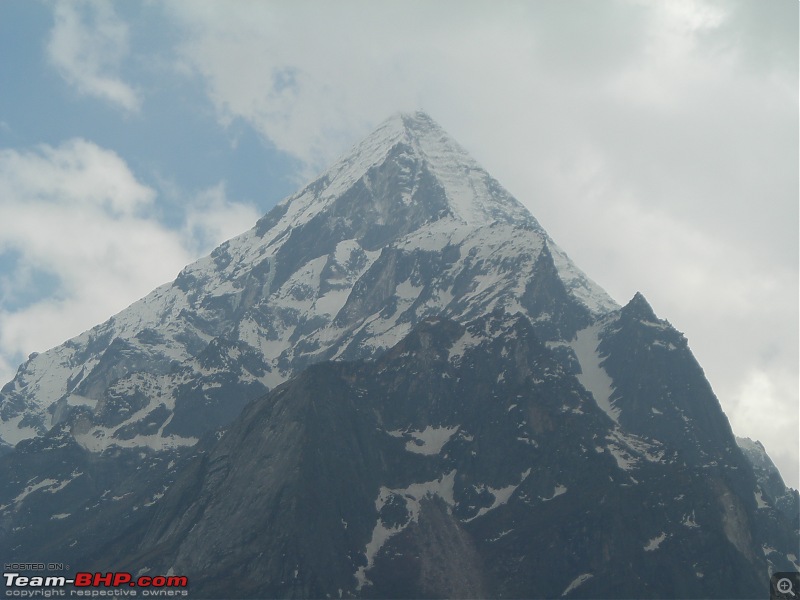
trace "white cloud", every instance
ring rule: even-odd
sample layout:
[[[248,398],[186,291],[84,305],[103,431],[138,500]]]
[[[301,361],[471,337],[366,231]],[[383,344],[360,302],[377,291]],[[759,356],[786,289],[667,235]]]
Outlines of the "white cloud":
[[[313,18],[301,19],[311,5],[294,5],[287,3],[199,3],[169,4],[169,8],[189,33],[180,50],[185,70],[199,74],[206,83],[209,95],[223,124],[238,118],[246,120],[279,148],[318,168],[330,162],[345,146],[395,110],[416,108],[427,94],[426,88],[437,86],[448,66],[444,52],[450,39],[428,23],[442,23],[452,18],[467,28],[456,32],[459,52],[465,48],[463,36],[478,35],[485,23],[472,14],[465,22],[458,11],[428,3],[397,4],[390,3],[379,5],[354,2],[313,3]]]
[[[0,150],[0,195],[4,217],[0,221],[0,255],[16,256],[11,272],[0,281],[3,300],[0,309],[0,380],[11,380],[14,359],[34,351],[46,350],[108,318],[159,285],[174,278],[183,266],[231,236],[253,226],[257,216],[253,208],[228,201],[222,185],[185,200],[185,220],[179,230],[168,229],[157,220],[154,190],[140,183],[119,155],[90,142],[76,138],[56,147],[44,145],[33,151]],[[26,288],[36,274],[46,274],[57,288],[44,297],[26,298],[31,291]]]
[[[703,2],[678,0],[673,2],[652,4],[649,8],[649,35],[641,50],[641,58],[635,61],[608,82],[609,90],[619,95],[622,101],[641,103],[652,108],[674,112],[683,102],[692,100],[694,88],[717,78],[721,61],[730,61],[734,58],[728,54],[717,56],[714,61],[697,60],[703,34],[722,26],[726,14],[721,7]]]
[[[246,229],[252,227],[261,215],[254,207],[248,204],[232,201],[227,198],[224,184],[221,183],[198,194],[186,208],[186,214],[182,232],[185,247],[192,249],[198,255],[208,252],[221,242],[241,233]]]
[[[778,368],[767,367],[763,369],[753,369],[742,375],[740,384],[728,414],[735,431],[748,431],[747,437],[762,441],[774,462],[786,480],[793,485],[794,474],[800,473],[800,464],[796,453],[791,451],[791,445],[779,443],[783,440],[790,443],[797,440],[797,433],[800,428],[797,409],[787,412],[785,400],[797,392],[797,380],[796,375]]]
[[[54,9],[55,22],[47,47],[47,57],[63,78],[81,94],[97,97],[117,105],[130,112],[136,112],[140,109],[141,101],[139,94],[119,76],[119,68],[129,52],[128,26],[115,14],[113,4],[97,0],[57,2]]]
[[[130,216],[142,211],[152,204],[155,196],[154,191],[139,183],[119,156],[88,141],[75,137],[58,147],[43,145],[32,152],[20,152],[13,150],[0,150],[0,164],[3,170],[3,178],[0,182],[5,193],[12,197],[18,193],[33,197],[38,202],[56,205],[67,203],[75,210],[94,210],[101,209],[113,215]],[[6,229],[11,230],[6,221]]]

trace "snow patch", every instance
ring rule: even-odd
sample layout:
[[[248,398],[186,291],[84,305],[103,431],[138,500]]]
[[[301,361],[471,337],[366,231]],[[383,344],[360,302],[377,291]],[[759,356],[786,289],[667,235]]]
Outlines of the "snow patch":
[[[573,590],[580,586],[588,580],[592,578],[594,574],[588,573],[584,573],[577,576],[565,589],[560,596],[563,597],[570,593]]]
[[[543,501],[549,501],[567,492],[568,488],[560,484],[557,484],[554,489],[553,495],[548,498],[539,498]]]
[[[569,343],[581,367],[581,373],[577,375],[578,380],[593,397],[596,403],[614,422],[618,423],[620,410],[612,405],[611,398],[613,391],[613,381],[601,365],[602,359],[597,348],[599,344],[599,334],[603,324],[596,324],[578,332],[573,340]]]
[[[26,414],[22,413],[9,419],[5,422],[1,424],[0,435],[0,439],[10,445],[14,446],[21,441],[38,436],[38,430],[33,427],[21,425],[21,421],[25,418]]]
[[[448,360],[454,364],[458,362],[469,348],[475,347],[483,341],[483,337],[479,335],[474,335],[468,331],[465,331],[463,335],[457,340],[453,344],[449,349],[448,354]]]
[[[504,530],[502,531],[496,536],[492,538],[488,538],[486,541],[490,542],[494,542],[499,540],[507,535],[513,531],[513,529],[507,529],[509,530]]]
[[[626,471],[630,471],[636,463],[636,459],[629,453],[625,449],[611,443],[607,448],[616,461],[619,469]]]
[[[417,286],[413,285],[409,278],[398,284],[395,289],[396,294],[399,299],[406,300],[416,300],[420,293],[424,288],[421,286]]]
[[[88,451],[99,452],[115,446],[123,448],[135,448],[143,446],[156,450],[166,450],[195,445],[199,438],[183,437],[174,435],[163,436],[158,434],[146,435],[139,435],[127,440],[118,439],[113,437],[115,429],[98,426],[83,434],[75,435],[76,442]],[[161,427],[166,427],[171,417]],[[131,421],[124,421],[120,428]]]
[[[459,426],[451,427],[439,427],[427,426],[423,431],[404,431],[400,430],[390,431],[386,432],[393,437],[402,437],[409,436],[414,439],[407,441],[405,448],[409,452],[426,455],[434,455],[438,454],[451,438],[459,429]]]
[[[631,471],[639,461],[643,459],[649,462],[662,462],[665,454],[663,448],[657,440],[645,441],[636,435],[623,433],[621,429],[617,428],[605,438],[609,442],[606,447],[615,459],[619,468],[626,471]]]
[[[690,515],[685,515],[681,523],[684,526],[690,528],[700,528],[695,519],[695,513],[694,509]]]
[[[73,478],[61,481],[51,478],[47,478],[37,483],[28,486],[18,495],[10,503],[16,505],[23,501],[26,497],[35,492],[40,491],[50,493],[55,493],[63,489],[76,478],[83,473],[73,473]],[[11,505],[2,505],[0,509],[1,510],[6,508]]]
[[[371,539],[364,550],[368,565],[359,567],[355,574],[358,583],[356,589],[360,591],[364,585],[370,583],[366,572],[374,566],[374,561],[383,545],[393,536],[402,531],[412,522],[418,522],[421,501],[426,498],[441,497],[450,508],[454,505],[454,486],[456,471],[455,469],[436,480],[420,483],[413,483],[402,489],[392,489],[382,486],[375,502],[375,510],[379,513],[388,500],[393,496],[397,495],[405,499],[407,509],[411,515],[406,523],[392,527],[386,527],[379,516],[373,531]]]
[[[68,397],[67,395],[66,401],[69,406],[87,406],[94,410],[98,401],[94,399],[72,393]]]
[[[475,486],[479,492],[485,490],[492,494],[494,498],[492,505],[480,508],[477,514],[472,517],[462,520],[465,522],[469,522],[482,516],[498,507],[506,504],[519,486],[529,475],[532,469],[528,468],[525,472],[521,474],[519,483],[496,489],[489,486]]]
[[[643,550],[648,552],[657,550],[662,542],[666,539],[667,536],[665,532],[661,532],[657,537],[651,538],[648,542],[643,548]]]

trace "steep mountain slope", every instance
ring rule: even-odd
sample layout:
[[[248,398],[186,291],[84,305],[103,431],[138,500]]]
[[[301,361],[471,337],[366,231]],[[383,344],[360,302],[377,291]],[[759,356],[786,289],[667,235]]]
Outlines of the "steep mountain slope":
[[[424,114],[395,115],[311,184],[273,209],[252,228],[183,270],[178,277],[99,326],[47,352],[31,357],[0,393],[0,439],[16,448],[0,457],[0,543],[16,560],[39,556],[87,570],[189,575],[195,597],[751,597],[763,594],[771,571],[798,569],[798,494],[786,487],[752,445],[741,449],[684,336],[657,316],[640,293],[622,308],[578,270],[529,213]]]

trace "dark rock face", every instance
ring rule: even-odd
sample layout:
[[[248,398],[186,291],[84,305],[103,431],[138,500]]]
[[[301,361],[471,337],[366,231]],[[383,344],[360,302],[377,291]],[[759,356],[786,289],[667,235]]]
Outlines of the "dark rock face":
[[[780,512],[757,507],[753,474],[734,452],[704,463],[686,461],[680,449],[694,440],[692,430],[682,427],[667,436],[668,422],[657,437],[629,431],[614,423],[544,342],[527,319],[498,312],[463,326],[448,320],[426,320],[376,362],[319,363],[246,408],[222,438],[198,451],[149,516],[144,534],[134,546],[129,538],[111,544],[106,553],[117,558],[108,568],[142,568],[188,574],[198,597],[327,597],[418,597],[753,597],[762,592],[768,565],[761,547],[771,544],[774,568],[785,568],[796,532]],[[693,399],[725,419],[714,400],[699,394]],[[685,369],[695,365],[687,352]]]
[[[760,445],[738,442],[683,335],[658,317],[640,293],[622,309],[575,267],[529,213],[425,115],[415,113],[390,120],[315,181],[262,218],[251,231],[229,241],[117,316],[53,350],[30,357],[0,395],[0,545],[19,561],[41,556],[85,570],[188,575],[194,598],[446,597],[745,598],[763,596],[770,572],[796,569],[798,550],[798,495],[784,484]]]
[[[633,432],[668,442],[680,451],[682,459],[694,462],[708,461],[724,456],[731,461],[731,455],[736,455],[738,463],[742,460],[729,424],[701,369],[692,355],[685,337],[665,322],[658,319],[642,295],[637,293],[628,305],[622,308],[617,319],[603,329],[599,351],[606,356],[602,364],[616,384],[612,402],[621,410],[620,425]]]

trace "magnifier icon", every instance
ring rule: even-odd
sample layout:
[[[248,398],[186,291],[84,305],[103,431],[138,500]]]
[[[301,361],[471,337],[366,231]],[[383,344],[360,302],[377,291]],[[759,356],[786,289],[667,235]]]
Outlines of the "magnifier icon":
[[[795,594],[793,591],[793,585],[792,581],[788,578],[782,578],[777,581],[776,585],[776,589],[782,594],[790,594],[793,598],[797,596]]]

